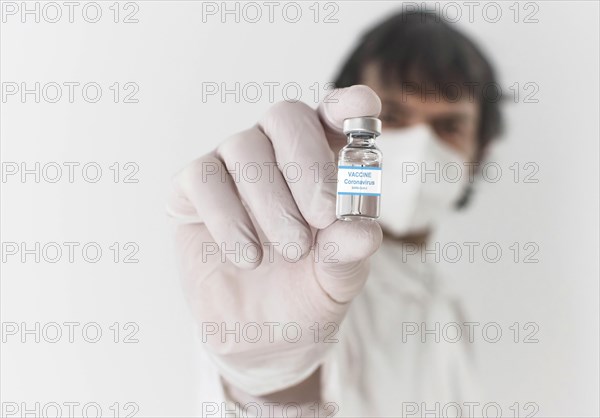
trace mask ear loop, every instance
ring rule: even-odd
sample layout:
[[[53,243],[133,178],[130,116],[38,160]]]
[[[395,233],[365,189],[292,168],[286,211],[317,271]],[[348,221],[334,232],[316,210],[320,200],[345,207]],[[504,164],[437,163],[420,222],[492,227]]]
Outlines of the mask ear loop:
[[[456,202],[455,207],[457,210],[461,210],[465,208],[470,200],[475,191],[474,188],[474,180],[473,182],[469,182],[462,195],[458,201]]]

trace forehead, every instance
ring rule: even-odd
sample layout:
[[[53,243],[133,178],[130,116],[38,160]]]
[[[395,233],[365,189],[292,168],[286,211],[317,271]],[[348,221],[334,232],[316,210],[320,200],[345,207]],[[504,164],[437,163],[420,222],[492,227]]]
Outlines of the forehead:
[[[434,84],[422,85],[415,83],[406,83],[403,87],[402,83],[386,83],[379,74],[379,66],[375,64],[370,64],[365,67],[361,81],[373,89],[381,99],[385,111],[394,111],[413,112],[431,116],[451,114],[459,114],[473,118],[477,118],[479,111],[479,106],[477,102],[467,91],[461,92],[455,87],[448,86],[446,90],[450,100],[445,99],[444,95],[434,89]]]

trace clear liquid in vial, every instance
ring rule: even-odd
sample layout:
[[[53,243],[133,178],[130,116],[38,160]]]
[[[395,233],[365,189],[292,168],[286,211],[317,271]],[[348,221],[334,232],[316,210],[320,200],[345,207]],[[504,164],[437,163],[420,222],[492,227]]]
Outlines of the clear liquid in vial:
[[[375,145],[374,135],[359,135],[351,133],[348,137],[349,144],[340,151],[338,165],[338,190],[336,210],[337,218],[342,220],[365,219],[375,219],[379,217],[380,207],[381,179],[382,153]]]

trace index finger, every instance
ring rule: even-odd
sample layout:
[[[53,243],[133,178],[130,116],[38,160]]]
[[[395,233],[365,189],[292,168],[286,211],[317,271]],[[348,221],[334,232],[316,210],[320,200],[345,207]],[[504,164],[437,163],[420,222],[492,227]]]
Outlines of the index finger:
[[[343,133],[342,127],[344,119],[356,117],[378,117],[382,107],[380,99],[372,89],[365,85],[355,85],[350,87],[337,89],[332,92],[320,105],[318,109],[319,117],[330,141],[336,142],[341,141],[345,144],[346,137]]]

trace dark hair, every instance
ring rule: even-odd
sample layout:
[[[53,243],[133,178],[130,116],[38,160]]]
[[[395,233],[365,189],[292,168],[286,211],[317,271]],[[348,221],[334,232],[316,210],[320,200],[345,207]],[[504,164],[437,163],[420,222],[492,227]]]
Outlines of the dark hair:
[[[399,83],[426,86],[444,90],[446,86],[452,85],[470,89],[468,97],[476,100],[480,107],[480,118],[478,130],[478,157],[480,158],[485,146],[502,131],[501,116],[499,106],[501,91],[497,82],[493,68],[481,51],[470,39],[455,29],[439,15],[432,12],[412,11],[395,14],[363,35],[359,43],[345,63],[334,82],[335,86],[339,88],[361,83],[362,73],[366,64],[378,62],[382,79]],[[490,88],[495,90],[491,95]]]

